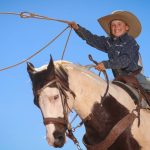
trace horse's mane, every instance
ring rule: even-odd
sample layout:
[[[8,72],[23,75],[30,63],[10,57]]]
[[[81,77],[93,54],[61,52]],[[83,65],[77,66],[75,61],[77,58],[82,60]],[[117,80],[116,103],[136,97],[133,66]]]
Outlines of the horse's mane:
[[[100,81],[100,83],[103,79],[99,77],[96,73],[89,69],[89,66],[84,66],[80,64],[75,64],[71,62],[65,62],[67,61],[62,62],[60,63],[61,62],[56,62],[56,64],[59,63],[57,64],[61,63],[60,64],[65,67],[63,68],[69,70],[74,69],[79,72],[85,75],[86,76],[90,77],[88,78],[93,78],[91,79],[98,81],[96,82]]]
[[[56,68],[59,68],[61,65],[66,64],[71,64],[71,62],[62,60],[59,60],[54,62]],[[46,70],[48,66],[48,64],[46,64],[40,67],[36,68],[35,67],[35,71],[40,72]]]
[[[84,66],[79,64],[75,64],[71,62],[62,60],[56,60],[58,61],[54,61],[54,63],[56,70],[60,70],[58,69],[63,68],[67,73],[69,69],[70,70],[74,69],[86,75],[86,76],[90,76],[89,77],[97,80],[101,80],[101,78],[99,78],[99,76],[90,70],[89,71],[89,66]],[[39,72],[43,71],[47,69],[48,64],[47,64],[45,65],[44,65],[38,68],[35,68],[36,71]]]

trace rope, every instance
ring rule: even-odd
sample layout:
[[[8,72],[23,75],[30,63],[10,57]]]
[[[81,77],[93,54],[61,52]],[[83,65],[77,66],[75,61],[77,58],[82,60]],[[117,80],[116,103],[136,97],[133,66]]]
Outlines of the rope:
[[[52,18],[51,18],[44,16],[28,12],[14,13],[16,12],[0,12],[0,15],[15,15],[20,16],[20,17],[25,19],[28,18],[34,18],[39,19],[50,20],[64,23],[69,24],[69,21],[63,20]],[[6,70],[17,66],[23,63],[28,61],[28,60],[32,58],[36,55],[42,51],[47,47],[54,41],[68,28],[69,28],[69,26],[66,28],[52,40],[39,50],[32,55],[25,59],[13,65],[0,69],[0,72]],[[68,36],[64,49],[62,54],[62,58],[60,59],[63,59],[66,48],[71,34],[72,28],[71,29]]]
[[[1,15],[21,15],[19,13],[9,12],[0,12]]]
[[[54,38],[43,47],[27,58],[15,64],[8,66],[4,68],[2,68],[1,67],[0,72],[6,70],[17,66],[22,64],[26,62],[30,59],[34,57],[36,55],[41,52],[46,48],[53,42],[62,34],[70,27],[68,26]],[[10,13],[9,12],[9,14],[10,14]]]
[[[44,16],[32,13],[28,12],[14,13],[16,12],[0,12],[0,15],[15,15],[20,16],[20,17],[25,19],[29,18],[33,18],[46,20],[50,20],[64,23],[69,24],[70,22],[66,20],[62,20],[53,18],[51,18]]]
[[[68,42],[69,41],[72,30],[72,28],[71,28],[68,36],[66,42],[64,49],[62,53],[61,61],[62,60],[63,60],[66,49]]]

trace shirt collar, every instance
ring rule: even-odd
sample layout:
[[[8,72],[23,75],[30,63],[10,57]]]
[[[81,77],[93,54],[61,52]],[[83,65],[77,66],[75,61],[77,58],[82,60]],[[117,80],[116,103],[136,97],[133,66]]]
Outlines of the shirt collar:
[[[112,40],[115,41],[126,41],[127,40],[129,35],[127,34],[129,33],[126,33],[121,36],[119,37],[112,37]]]

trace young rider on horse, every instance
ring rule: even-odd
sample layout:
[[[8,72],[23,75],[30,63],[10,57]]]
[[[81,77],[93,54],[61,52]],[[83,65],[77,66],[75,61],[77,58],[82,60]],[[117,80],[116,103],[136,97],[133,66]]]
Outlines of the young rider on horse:
[[[115,79],[118,76],[125,76],[137,71],[137,70],[141,70],[142,67],[138,65],[139,57],[139,46],[136,41],[135,38],[140,34],[141,30],[141,26],[140,22],[137,17],[133,14],[127,11],[116,11],[111,14],[103,17],[99,19],[98,20],[101,26],[109,36],[108,37],[102,36],[98,36],[93,34],[89,31],[78,24],[74,22],[70,22],[69,24],[75,31],[83,40],[86,40],[87,44],[99,50],[107,53],[108,55],[109,60],[106,60],[99,63],[96,67],[97,71],[98,70],[112,69]],[[136,78],[140,84],[146,91],[150,91],[150,81],[140,72],[142,71],[138,71],[138,73],[136,73]]]

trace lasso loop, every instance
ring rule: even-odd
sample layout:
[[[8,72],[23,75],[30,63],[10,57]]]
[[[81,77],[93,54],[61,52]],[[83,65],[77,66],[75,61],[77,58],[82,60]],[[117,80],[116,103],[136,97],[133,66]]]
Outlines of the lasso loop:
[[[38,19],[51,20],[64,23],[69,24],[69,21],[57,19],[51,18],[44,16],[43,16],[36,14],[28,12],[15,13],[13,12],[0,12],[0,15],[15,15],[20,16],[20,17],[25,19],[28,18],[34,18]],[[6,70],[17,66],[26,62],[30,59],[34,57],[36,55],[42,51],[46,48],[53,42],[69,28],[69,26],[68,26],[54,38],[43,47],[27,58],[15,64],[5,67],[0,69],[0,72]],[[71,29],[68,36],[64,49],[62,55],[61,59],[63,59],[66,48],[71,34],[72,28]]]
[[[67,24],[69,24],[69,21],[65,20],[62,20],[48,17],[40,15],[34,13],[26,12],[17,13],[13,12],[0,12],[1,15],[17,15],[24,19],[31,18],[41,19],[46,20],[50,20],[60,22]]]
[[[46,48],[53,42],[61,35],[65,32],[63,31],[65,31],[70,27],[68,26],[54,38],[43,47],[27,58],[15,64],[5,67],[0,69],[0,72],[6,70],[20,65],[26,62],[30,59],[32,58],[41,52]]]

